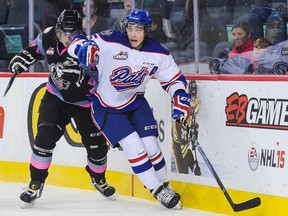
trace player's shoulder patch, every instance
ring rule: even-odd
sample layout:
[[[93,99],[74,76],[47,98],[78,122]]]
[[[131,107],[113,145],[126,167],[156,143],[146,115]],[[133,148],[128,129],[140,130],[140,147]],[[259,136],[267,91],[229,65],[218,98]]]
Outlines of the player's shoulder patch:
[[[281,55],[283,56],[287,56],[288,54],[288,47],[282,47],[281,50]]]
[[[106,31],[102,31],[101,34],[103,35],[110,36],[113,32],[113,30],[104,30]]]
[[[53,27],[46,27],[48,28],[44,29],[43,33],[45,34],[49,32]]]
[[[41,41],[44,41],[45,44],[49,43],[55,40],[55,34],[56,36],[55,28],[53,27],[49,27],[45,29],[42,33],[43,34],[39,33],[39,35],[38,39],[40,39],[41,36]]]
[[[107,42],[111,42],[122,43],[123,41],[124,36],[123,35],[120,31],[114,30],[107,30],[105,31],[104,31],[97,35],[101,38],[101,39]]]

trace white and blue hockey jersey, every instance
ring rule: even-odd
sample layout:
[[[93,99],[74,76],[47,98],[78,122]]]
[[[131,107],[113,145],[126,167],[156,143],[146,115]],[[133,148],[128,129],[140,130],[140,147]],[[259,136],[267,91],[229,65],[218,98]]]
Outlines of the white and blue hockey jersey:
[[[256,67],[255,74],[264,74],[279,75],[283,75],[288,74],[288,40],[281,42],[272,46],[265,48],[265,52],[262,57],[258,59]]]
[[[95,41],[99,47],[100,53],[99,62],[96,66],[99,74],[97,90],[92,100],[94,104],[110,112],[123,112],[131,110],[140,106],[144,98],[145,88],[148,81],[154,76],[160,83],[163,89],[173,96],[176,90],[181,89],[185,89],[187,83],[182,73],[174,61],[169,51],[158,42],[148,37],[144,41],[143,47],[139,50],[133,49],[128,40],[128,36],[118,31],[110,30],[86,37],[89,40]],[[69,54],[76,57],[76,50],[77,44],[80,44],[86,40],[80,37],[76,37],[68,49]]]

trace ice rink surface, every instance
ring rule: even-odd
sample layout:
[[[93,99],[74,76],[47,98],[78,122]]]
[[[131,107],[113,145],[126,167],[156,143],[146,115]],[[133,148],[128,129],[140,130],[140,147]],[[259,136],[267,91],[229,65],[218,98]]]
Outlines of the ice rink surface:
[[[33,208],[23,209],[20,208],[21,203],[19,196],[27,185],[27,184],[18,183],[0,182],[0,216],[98,216],[173,216],[177,215],[182,216],[213,216],[222,215],[192,209],[184,208],[181,210],[167,209],[156,202],[153,202],[141,199],[117,195],[116,202],[103,197],[100,193],[89,190],[83,190],[50,186],[46,185],[44,188],[42,196]]]

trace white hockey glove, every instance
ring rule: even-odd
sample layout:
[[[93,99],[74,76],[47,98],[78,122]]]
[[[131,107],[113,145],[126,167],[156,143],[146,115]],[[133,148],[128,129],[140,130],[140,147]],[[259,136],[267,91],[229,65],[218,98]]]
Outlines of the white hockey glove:
[[[80,62],[80,67],[84,69],[84,71],[90,71],[90,68],[95,66],[98,64],[99,60],[99,54],[100,54],[98,45],[93,41],[89,40],[88,40],[84,42],[80,48],[77,54],[79,62]]]
[[[69,58],[64,62],[63,63],[63,68],[61,78],[64,80],[68,81],[72,83],[74,83],[79,87],[84,79],[85,75],[85,74],[81,68],[79,66],[78,62],[75,60],[71,58]]]
[[[11,61],[10,62],[8,67],[11,73],[14,73],[19,74],[23,72],[28,70],[29,66],[30,66],[37,60],[26,50],[22,50],[20,53],[13,57]]]
[[[175,93],[173,99],[173,110],[172,117],[177,123],[181,123],[182,119],[185,119],[187,123],[190,117],[191,113],[190,107],[191,95],[187,93]]]

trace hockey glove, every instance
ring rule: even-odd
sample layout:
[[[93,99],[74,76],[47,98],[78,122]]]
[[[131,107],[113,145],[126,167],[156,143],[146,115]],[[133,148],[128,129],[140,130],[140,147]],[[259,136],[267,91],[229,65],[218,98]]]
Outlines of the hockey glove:
[[[89,71],[91,67],[93,67],[97,65],[99,61],[99,48],[97,44],[94,41],[88,40],[84,42],[80,48],[77,54],[79,62],[80,62],[80,67],[82,67],[85,71]]]
[[[173,109],[172,118],[177,121],[175,122],[181,123],[182,119],[185,119],[188,123],[188,121],[190,117],[190,112],[191,114],[190,107],[191,95],[187,93],[175,93],[173,99]]]
[[[14,73],[19,74],[23,72],[28,70],[29,66],[30,66],[37,60],[26,50],[22,50],[20,53],[13,57],[8,66],[11,73]]]
[[[77,61],[72,59],[73,58],[69,58],[64,62],[63,63],[63,68],[61,78],[64,80],[74,83],[79,87],[84,79],[85,75],[85,74],[79,66]]]
[[[217,74],[221,73],[221,72],[220,68],[222,64],[225,64],[223,63],[227,60],[226,59],[216,58],[211,58],[211,60],[209,62],[209,69],[211,74]]]

